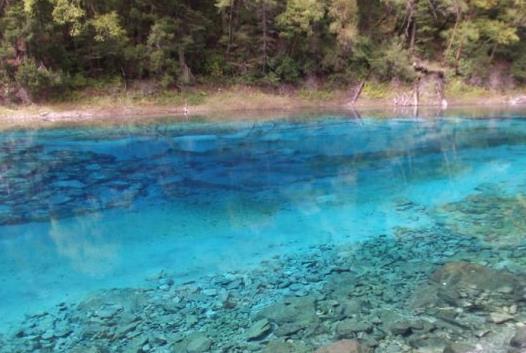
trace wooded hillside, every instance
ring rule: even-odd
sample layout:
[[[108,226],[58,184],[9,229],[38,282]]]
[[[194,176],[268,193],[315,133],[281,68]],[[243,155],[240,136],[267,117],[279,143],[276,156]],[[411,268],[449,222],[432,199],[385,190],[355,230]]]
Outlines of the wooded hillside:
[[[413,61],[423,61],[445,68],[448,77],[457,77],[472,84],[490,85],[495,73],[509,85],[526,82],[526,1],[522,0],[191,0],[0,0],[0,98],[4,101],[24,101],[45,99],[69,90],[79,89],[103,81],[119,79],[124,86],[140,80],[147,80],[165,88],[178,88],[197,83],[244,83],[269,86],[315,81],[340,86],[358,82],[366,77],[381,81],[411,81],[414,75]]]

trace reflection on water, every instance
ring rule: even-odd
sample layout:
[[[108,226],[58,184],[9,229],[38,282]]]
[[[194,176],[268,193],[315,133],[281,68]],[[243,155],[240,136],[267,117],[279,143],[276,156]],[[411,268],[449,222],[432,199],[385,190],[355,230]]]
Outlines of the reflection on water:
[[[526,119],[357,120],[341,116],[322,116],[316,119],[250,122],[165,124],[142,126],[6,132],[0,135],[0,296],[0,352],[148,353],[251,352],[279,353],[314,352],[322,353],[389,352],[519,352],[526,347],[526,243],[523,238],[526,227],[526,144]]]
[[[97,214],[81,217],[69,225],[66,225],[57,220],[51,220],[50,225],[49,234],[56,252],[56,255],[69,261],[74,271],[90,275],[98,275],[106,273],[111,269],[115,256],[118,252],[118,247],[115,242],[105,238],[100,229],[99,224],[101,220]]]

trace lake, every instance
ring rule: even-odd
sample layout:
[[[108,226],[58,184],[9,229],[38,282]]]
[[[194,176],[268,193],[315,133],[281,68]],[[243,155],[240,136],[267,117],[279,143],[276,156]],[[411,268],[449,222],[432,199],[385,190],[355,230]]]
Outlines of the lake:
[[[526,343],[526,119],[519,115],[503,118],[372,118],[320,113],[315,116],[270,120],[161,122],[153,124],[1,131],[0,136],[0,352],[145,353],[255,352],[271,353],[447,352],[519,352]]]

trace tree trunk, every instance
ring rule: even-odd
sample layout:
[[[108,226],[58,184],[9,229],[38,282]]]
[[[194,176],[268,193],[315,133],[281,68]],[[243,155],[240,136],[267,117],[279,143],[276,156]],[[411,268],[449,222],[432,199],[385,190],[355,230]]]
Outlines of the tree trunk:
[[[420,78],[419,78],[414,86],[413,91],[413,106],[418,106],[420,102],[419,99],[419,94]]]
[[[414,10],[415,5],[415,1],[413,0],[408,0],[406,3],[407,20],[407,24],[404,31],[405,38],[409,45],[409,46],[412,53],[413,47],[413,39],[415,35],[416,24],[415,9]]]
[[[185,56],[184,49],[183,47],[179,47],[178,53],[179,59],[180,71],[180,79],[181,83],[186,84],[188,84],[192,82],[193,78],[190,68],[187,66]]]
[[[416,38],[416,21],[417,20],[413,19],[411,36],[410,45],[410,52],[414,57]]]
[[[262,20],[263,48],[262,48],[264,60],[264,69],[265,73],[267,71],[268,63],[268,56],[267,52],[268,48],[268,35],[267,12],[266,3],[267,2],[263,1],[262,6]]]
[[[234,15],[236,3],[236,0],[231,0],[230,5],[230,10],[228,14],[228,42],[226,52],[229,53],[231,49],[233,42],[233,35]]]
[[[462,40],[457,50],[457,52],[455,58],[455,70],[456,74],[459,74],[459,70],[458,70],[462,53],[464,44],[464,40],[462,37]]]
[[[352,106],[354,105],[359,98],[362,92],[366,82],[366,80],[363,80],[355,89],[353,95],[353,96],[348,104]]]
[[[452,34],[446,50],[444,56],[447,57],[447,56],[450,51],[456,37],[459,24],[460,24],[461,18],[461,13],[459,8],[457,7],[456,11],[457,11],[455,24],[453,29],[453,33]]]

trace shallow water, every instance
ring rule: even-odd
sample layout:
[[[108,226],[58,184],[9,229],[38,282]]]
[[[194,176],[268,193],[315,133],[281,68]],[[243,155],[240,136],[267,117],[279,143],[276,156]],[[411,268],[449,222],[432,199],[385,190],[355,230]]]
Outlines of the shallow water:
[[[470,351],[505,352],[514,348],[509,339],[525,324],[526,252],[526,119],[358,119],[321,115],[317,118],[245,122],[192,122],[104,128],[87,128],[5,132],[0,134],[0,333],[0,352],[184,352],[309,352],[344,339],[358,340],[363,352],[464,352]]]

